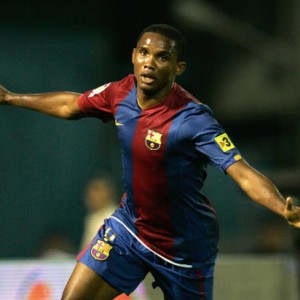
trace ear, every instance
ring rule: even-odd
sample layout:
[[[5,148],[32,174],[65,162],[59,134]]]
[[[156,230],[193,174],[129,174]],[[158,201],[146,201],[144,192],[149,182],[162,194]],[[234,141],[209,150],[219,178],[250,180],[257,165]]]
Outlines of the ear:
[[[136,48],[133,48],[132,53],[132,62],[134,65],[134,57],[136,52]]]
[[[176,70],[176,74],[177,76],[182,74],[185,70],[187,66],[186,62],[182,61],[179,61],[177,64]]]

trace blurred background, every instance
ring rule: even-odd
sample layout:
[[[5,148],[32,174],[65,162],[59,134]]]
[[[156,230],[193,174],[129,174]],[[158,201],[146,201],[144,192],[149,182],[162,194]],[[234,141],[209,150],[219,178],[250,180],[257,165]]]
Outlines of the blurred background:
[[[300,77],[300,2],[296,0],[227,0],[168,0],[143,3],[139,1],[52,1],[15,0],[1,4],[0,33],[0,84],[17,93],[37,93],[63,90],[84,92],[113,80],[118,80],[132,72],[131,55],[138,34],[144,27],[154,23],[168,23],[180,29],[188,41],[187,70],[177,81],[214,110],[216,116],[247,161],[274,181],[283,194],[300,197],[300,165],[299,87]],[[113,184],[114,206],[123,193],[120,153],[116,132],[113,124],[103,124],[98,120],[67,121],[12,107],[0,107],[0,259],[4,261],[15,259],[32,259],[39,258],[52,247],[63,252],[63,257],[73,257],[80,250],[89,211],[86,200],[87,187],[93,178],[108,178]],[[299,232],[286,225],[285,221],[250,201],[228,177],[219,171],[209,167],[209,174],[205,191],[218,212],[221,226],[220,254],[227,259],[229,254],[233,259],[242,255],[293,257],[296,265],[300,245]],[[277,299],[295,299],[291,297]]]

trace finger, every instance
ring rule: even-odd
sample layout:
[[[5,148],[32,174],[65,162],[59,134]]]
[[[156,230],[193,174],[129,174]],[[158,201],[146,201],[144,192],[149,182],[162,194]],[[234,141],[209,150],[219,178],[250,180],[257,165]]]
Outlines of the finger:
[[[288,197],[286,201],[286,208],[288,211],[292,211],[293,209],[293,199],[290,197]]]

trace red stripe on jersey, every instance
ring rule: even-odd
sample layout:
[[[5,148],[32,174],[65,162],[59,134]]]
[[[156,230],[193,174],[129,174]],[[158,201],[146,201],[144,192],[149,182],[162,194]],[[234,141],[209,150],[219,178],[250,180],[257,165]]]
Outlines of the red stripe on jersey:
[[[206,298],[205,287],[204,280],[205,282],[205,277],[201,272],[199,269],[195,269],[196,276],[199,278],[199,284],[198,282],[199,288],[200,297],[199,300],[205,300]]]
[[[135,223],[139,237],[145,244],[158,253],[169,259],[174,258],[174,230],[172,221],[171,200],[169,197],[167,177],[165,165],[166,159],[166,143],[169,129],[172,123],[172,118],[186,103],[170,108],[168,101],[172,107],[172,100],[176,103],[174,99],[166,99],[166,103],[142,111],[139,120],[137,124],[132,146],[133,152],[133,197],[135,210],[138,217]]]
[[[217,212],[216,211],[208,199],[209,198],[204,198],[204,202],[206,203],[208,208],[212,211],[215,216],[217,216]]]

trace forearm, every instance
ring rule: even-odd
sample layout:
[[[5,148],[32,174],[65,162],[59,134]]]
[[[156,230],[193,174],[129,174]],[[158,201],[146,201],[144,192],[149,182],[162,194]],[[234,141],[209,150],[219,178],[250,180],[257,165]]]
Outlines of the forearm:
[[[239,161],[228,168],[227,172],[238,184],[243,191],[253,200],[280,215],[283,215],[286,201],[273,183],[266,177],[250,166],[244,161]]]
[[[256,176],[252,177],[251,181],[246,179],[241,182],[240,186],[243,191],[253,200],[280,215],[283,216],[284,209],[286,200],[281,194],[273,183],[267,178],[263,175],[257,172]]]
[[[79,94],[75,93],[67,92],[52,92],[54,93],[31,94],[21,94],[9,93],[5,94],[4,99],[4,104],[11,105],[33,110],[50,115],[61,118],[68,119],[72,119],[79,118],[80,114],[79,110],[76,105]]]

